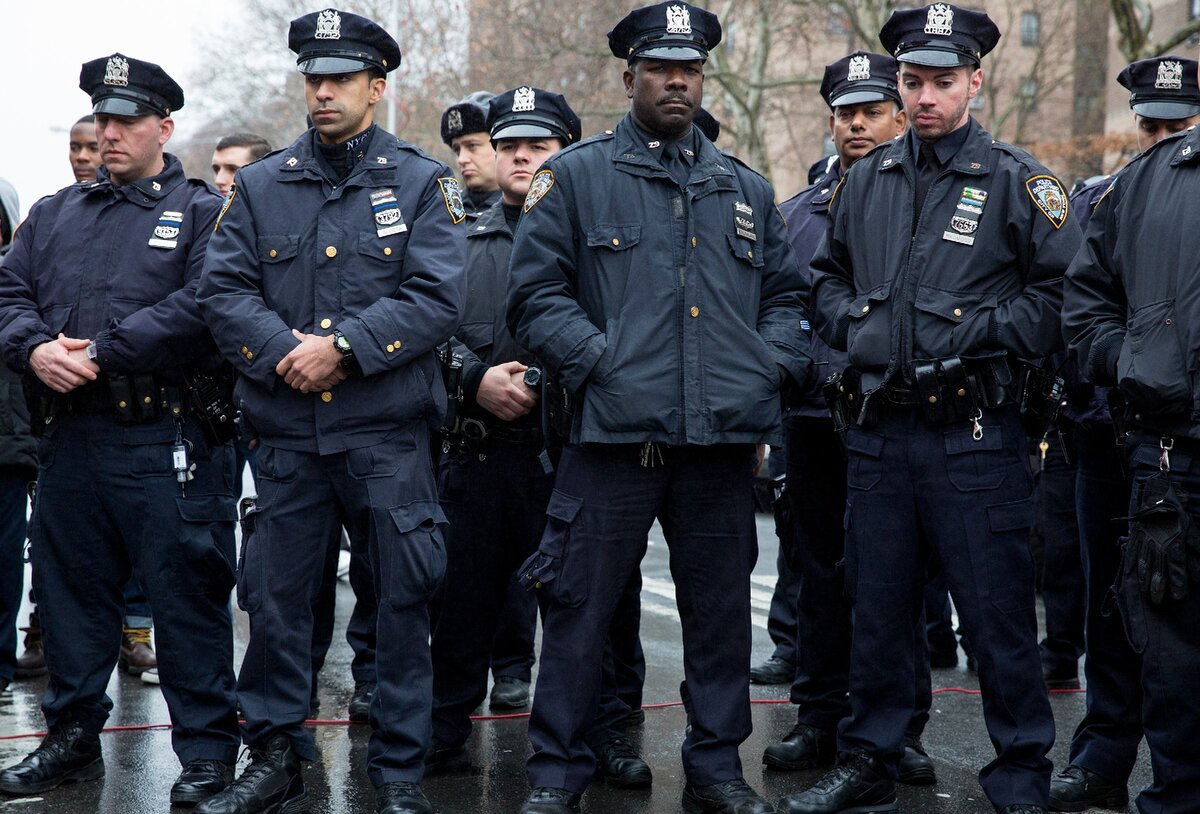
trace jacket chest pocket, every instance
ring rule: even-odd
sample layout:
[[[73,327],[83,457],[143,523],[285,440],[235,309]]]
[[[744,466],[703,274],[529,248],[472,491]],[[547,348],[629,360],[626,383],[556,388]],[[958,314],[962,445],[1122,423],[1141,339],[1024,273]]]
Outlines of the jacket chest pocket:
[[[257,238],[257,250],[259,261],[264,268],[286,263],[294,259],[298,251],[299,235],[264,235]]]
[[[641,224],[598,224],[587,230],[586,237],[595,268],[599,272],[591,282],[596,286],[595,297],[600,302],[618,304],[625,301],[626,286],[634,258],[637,253],[630,250],[641,243],[642,229]]]
[[[362,231],[359,236],[359,254],[386,266],[390,266],[401,262],[404,256],[407,240],[407,232],[399,233],[381,237],[372,231]]]
[[[847,345],[850,363],[869,367],[886,365],[891,353],[890,283],[885,283],[859,295],[850,303],[848,311]]]
[[[964,347],[958,338],[959,326],[977,316],[982,309],[994,307],[996,298],[992,295],[942,290],[926,286],[920,286],[915,299],[915,343],[918,347],[918,354],[933,358],[943,358],[973,351],[978,348]]]

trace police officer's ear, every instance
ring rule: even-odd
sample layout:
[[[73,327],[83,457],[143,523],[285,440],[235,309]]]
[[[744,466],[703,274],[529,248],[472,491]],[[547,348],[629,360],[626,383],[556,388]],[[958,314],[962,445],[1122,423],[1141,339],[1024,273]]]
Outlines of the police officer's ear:
[[[907,113],[899,102],[893,102],[895,129],[895,136],[900,136],[906,131],[908,124]]]
[[[628,99],[632,99],[634,95],[633,86],[638,63],[638,60],[632,60],[627,65],[627,67],[623,73],[623,79],[626,95]]]
[[[973,99],[977,96],[981,89],[983,80],[983,72],[981,67],[977,67],[972,70],[968,66],[969,76],[969,85],[968,98]]]
[[[172,118],[168,116],[159,119],[159,127],[158,144],[163,147],[169,140],[173,134],[174,126],[174,122]]]
[[[376,105],[381,101],[386,91],[387,81],[384,73],[375,69],[368,69],[367,74],[369,85],[369,90],[368,105]]]

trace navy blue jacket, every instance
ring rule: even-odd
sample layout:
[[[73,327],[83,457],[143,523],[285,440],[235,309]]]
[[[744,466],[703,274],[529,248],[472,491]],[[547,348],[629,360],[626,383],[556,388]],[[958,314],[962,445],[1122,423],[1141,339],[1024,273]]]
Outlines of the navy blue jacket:
[[[1067,273],[1062,325],[1073,357],[1094,384],[1118,386],[1126,398],[1138,423],[1151,430],[1200,438],[1200,229],[1200,127],[1164,139],[1136,157],[1116,175],[1096,206],[1082,247]]]
[[[1060,373],[1066,381],[1062,417],[1078,423],[1111,422],[1107,403],[1108,387],[1097,387],[1088,380],[1065,348],[1054,357],[1063,362]],[[1071,197],[1071,217],[1079,224],[1081,231],[1085,233],[1093,211],[1099,199],[1111,183],[1111,176],[1099,176],[1078,189]]]
[[[850,363],[863,371],[866,389],[908,375],[912,361],[1005,352],[1027,360],[1046,357],[1062,346],[1058,327],[1063,275],[1081,240],[1078,226],[1070,218],[1064,190],[1047,170],[1023,150],[996,141],[972,119],[962,147],[932,182],[913,234],[915,162],[908,135],[878,147],[851,167],[834,197],[828,232],[812,261],[815,328],[833,348],[848,351]],[[1033,193],[1048,184],[1058,191],[1057,219],[1040,210]],[[975,218],[967,207],[982,210]]]
[[[445,391],[435,350],[458,326],[463,300],[463,209],[456,182],[446,166],[379,128],[361,159],[338,187],[325,177],[314,153],[314,131],[307,131],[291,145],[239,170],[209,247],[197,299],[220,350],[240,374],[236,394],[244,415],[256,433],[275,447],[325,454],[368,446],[421,417],[436,427],[445,408]],[[276,365],[298,344],[291,329],[324,336],[339,330],[349,339],[360,372],[325,393],[303,394],[287,385],[275,372]],[[376,222],[375,208],[385,205],[390,191],[406,229],[380,237],[379,231],[396,226]]]
[[[802,273],[812,284],[812,276],[809,264],[827,230],[829,205],[842,174],[839,161],[834,161],[822,177],[790,199],[778,206],[786,222],[789,241],[797,256]],[[811,354],[813,369],[810,379],[812,386],[801,390],[784,404],[785,415],[829,418],[829,410],[820,388],[829,376],[844,369],[847,364],[846,353],[833,349],[817,335],[811,335]]]
[[[31,349],[63,333],[72,338],[93,338],[101,371],[117,373],[174,372],[214,352],[214,345],[195,301],[195,292],[220,197],[207,184],[186,178],[179,160],[167,153],[162,174],[117,187],[102,167],[96,181],[72,185],[36,203],[16,233],[14,243],[0,267],[0,351],[11,370],[26,373]]]
[[[579,396],[571,442],[695,444],[775,442],[779,437],[782,370],[804,383],[809,365],[805,284],[766,179],[720,152],[696,130],[697,150],[686,190],[671,177],[625,117],[615,131],[590,138],[551,156],[535,176],[513,246],[507,319],[519,343],[558,373],[564,385]]]

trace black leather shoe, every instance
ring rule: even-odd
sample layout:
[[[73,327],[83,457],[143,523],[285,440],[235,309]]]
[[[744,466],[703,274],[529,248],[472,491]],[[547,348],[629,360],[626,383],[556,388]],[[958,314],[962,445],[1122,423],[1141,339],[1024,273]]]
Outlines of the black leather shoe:
[[[1047,810],[1043,807],[1029,804],[1013,804],[1000,809],[999,814],[1047,814]]]
[[[760,664],[750,668],[750,679],[752,683],[766,685],[789,684],[793,682],[795,677],[796,667],[794,663],[773,656]]]
[[[832,763],[835,757],[835,739],[833,734],[807,724],[798,723],[781,742],[772,744],[764,751],[763,762],[766,767],[779,770],[792,770],[809,769]]]
[[[621,788],[648,788],[652,782],[652,774],[649,766],[640,756],[627,739],[619,737],[599,746],[594,750],[597,760],[596,774],[602,777],[608,784]]]
[[[464,753],[464,745],[452,745],[433,739],[427,749],[425,759],[426,770],[432,772],[443,768],[455,758]]]
[[[839,754],[839,764],[804,792],[784,797],[780,802],[779,809],[782,814],[891,814],[898,810],[894,784],[879,761],[864,754]]]
[[[411,782],[391,782],[384,785],[376,790],[376,808],[377,814],[433,814],[433,807],[423,793],[419,784]]]
[[[49,732],[40,745],[21,762],[0,772],[0,791],[14,795],[30,795],[42,793],[68,782],[81,782],[101,778],[105,772],[99,739],[95,733],[86,732],[79,723],[57,726]]]
[[[302,777],[300,761],[286,735],[276,735],[267,742],[265,749],[250,748],[250,762],[238,779],[221,792],[200,803],[195,810],[196,814],[301,814],[310,808]]]
[[[356,681],[354,691],[348,705],[348,712],[349,720],[353,722],[367,722],[369,718],[369,709],[377,686],[375,682],[361,681]]]
[[[919,738],[912,736],[906,736],[904,756],[900,759],[897,781],[909,785],[935,785],[937,781],[934,766]]]
[[[539,787],[532,790],[520,810],[519,814],[579,814],[581,795],[564,789],[544,787]]]
[[[188,762],[170,790],[170,801],[172,805],[195,805],[222,791],[229,786],[233,779],[234,770],[232,765],[214,759],[197,759]]]
[[[1128,803],[1128,792],[1126,786],[1110,780],[1079,765],[1071,765],[1053,777],[1050,784],[1049,807],[1051,811],[1078,812],[1092,807],[1124,809]]]
[[[1078,675],[1077,665],[1072,665],[1065,668],[1043,668],[1043,676],[1047,690],[1077,690],[1081,687]]]
[[[683,809],[688,814],[775,814],[776,809],[742,779],[740,778],[704,786],[696,786],[689,782],[685,785],[682,800]]]
[[[511,676],[500,676],[495,681],[490,696],[489,703],[490,709],[512,710],[525,708],[529,704],[530,692],[530,683]]]

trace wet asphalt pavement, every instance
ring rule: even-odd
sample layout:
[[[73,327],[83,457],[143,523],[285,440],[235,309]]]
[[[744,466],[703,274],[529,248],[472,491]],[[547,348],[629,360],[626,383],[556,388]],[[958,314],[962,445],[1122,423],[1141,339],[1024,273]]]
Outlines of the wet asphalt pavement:
[[[679,621],[674,609],[665,545],[656,527],[643,567],[644,576],[642,637],[647,661],[646,720],[634,736],[655,775],[652,789],[626,792],[595,783],[585,796],[583,810],[595,814],[678,814],[684,780],[678,753],[685,721],[682,707],[668,705],[677,700],[682,668]],[[975,773],[994,755],[984,728],[979,697],[955,689],[978,690],[976,678],[963,668],[934,671],[934,704],[923,742],[937,766],[938,785],[921,788],[899,787],[900,811],[909,814],[984,814],[993,810],[978,786]],[[37,798],[0,799],[0,814],[146,814],[171,811],[167,793],[179,770],[167,728],[109,731],[102,736],[107,773],[102,781],[62,787]],[[346,705],[353,687],[349,671],[350,650],[338,633],[320,679],[321,720],[315,723],[319,758],[305,769],[305,778],[314,814],[368,814],[374,811],[373,792],[363,770],[369,727],[345,723]],[[477,720],[466,754],[440,773],[427,778],[423,787],[440,814],[515,814],[527,792],[523,768],[528,749],[524,716]],[[772,800],[801,789],[817,778],[821,772],[763,772],[762,749],[788,732],[795,718],[786,687],[752,687],[754,733],[741,749],[747,781]],[[14,683],[13,704],[0,708],[0,767],[17,761],[38,744],[38,737],[20,737],[44,727],[38,706],[44,679]],[[115,705],[108,726],[116,728],[164,724],[169,718],[159,690],[118,672],[108,686]],[[768,657],[773,649],[765,628],[777,546],[770,517],[758,515],[760,554],[753,585],[755,662]],[[1057,769],[1065,766],[1070,736],[1084,709],[1083,693],[1056,693],[1051,696],[1059,737],[1051,756]],[[338,631],[343,631],[354,601],[348,583],[338,583]],[[1144,746],[1130,786],[1132,796],[1150,781],[1149,759]],[[238,660],[247,636],[245,615],[236,613]]]

